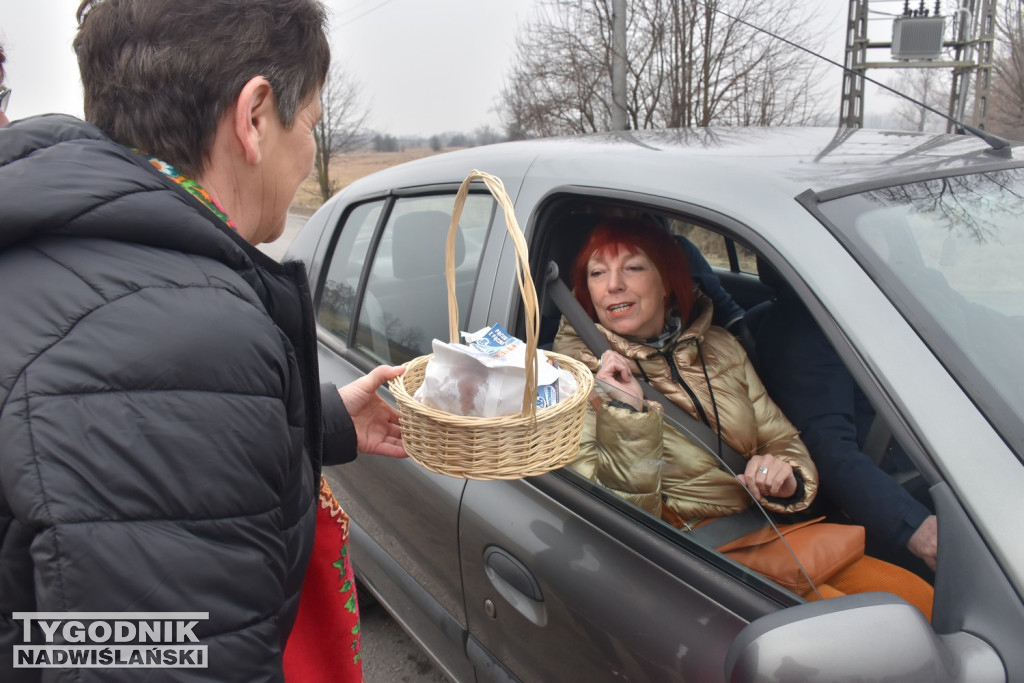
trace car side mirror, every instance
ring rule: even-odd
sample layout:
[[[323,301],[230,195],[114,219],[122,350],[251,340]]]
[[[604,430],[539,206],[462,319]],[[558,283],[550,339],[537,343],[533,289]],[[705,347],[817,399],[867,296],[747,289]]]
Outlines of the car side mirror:
[[[938,636],[919,609],[888,593],[862,593],[799,605],[757,619],[742,630],[730,646],[726,662],[726,680],[735,683],[762,681],[800,681],[804,683],[846,680],[868,681],[989,682],[1006,681],[1006,671],[999,656],[989,644],[974,636],[963,632]]]

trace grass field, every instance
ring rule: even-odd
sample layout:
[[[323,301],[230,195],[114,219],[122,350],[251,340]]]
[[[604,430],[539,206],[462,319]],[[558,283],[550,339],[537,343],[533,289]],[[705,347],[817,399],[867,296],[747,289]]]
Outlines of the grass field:
[[[394,152],[383,152],[361,151],[342,155],[333,162],[331,168],[331,179],[338,184],[339,190],[366,175],[392,166],[438,153],[426,147]],[[316,178],[315,171],[300,187],[292,206],[301,209],[317,209],[322,203]]]

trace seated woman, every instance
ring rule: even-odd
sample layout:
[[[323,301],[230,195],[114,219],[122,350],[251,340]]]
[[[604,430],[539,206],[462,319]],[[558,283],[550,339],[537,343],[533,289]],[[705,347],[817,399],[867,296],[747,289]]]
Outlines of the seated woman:
[[[818,489],[817,471],[795,428],[767,394],[738,340],[723,329],[711,325],[713,311],[711,301],[694,289],[684,252],[666,231],[650,220],[617,218],[598,223],[577,258],[572,277],[575,295],[612,348],[598,360],[564,318],[554,342],[554,351],[583,361],[609,389],[607,397],[593,396],[580,452],[572,468],[675,526],[689,529],[707,520],[741,512],[751,504],[751,495],[772,512],[793,513],[807,509]],[[900,595],[930,616],[932,587],[906,570],[866,557],[829,579],[829,588],[818,587],[822,596],[885,589]],[[636,376],[642,377],[669,400],[716,431],[720,437],[747,460],[746,469],[735,477],[718,467],[715,458],[665,423],[656,403],[645,402]]]

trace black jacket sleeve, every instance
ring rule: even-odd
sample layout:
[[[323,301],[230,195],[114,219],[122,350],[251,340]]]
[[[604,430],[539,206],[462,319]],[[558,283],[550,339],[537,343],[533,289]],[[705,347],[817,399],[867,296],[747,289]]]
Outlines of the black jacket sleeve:
[[[353,421],[347,411],[335,385],[329,382],[321,384],[321,399],[324,427],[324,439],[323,462],[324,466],[341,464],[353,461],[358,456],[356,432]]]
[[[855,521],[894,547],[902,547],[929,514],[927,508],[911,496],[896,480],[881,469],[862,451],[858,441],[858,423],[871,420],[857,400],[858,388],[849,372],[809,314],[801,310],[788,310],[776,319],[769,312],[759,327],[757,340],[763,376],[773,397],[799,430],[819,470],[821,491]],[[771,305],[796,309],[794,304],[780,302]]]

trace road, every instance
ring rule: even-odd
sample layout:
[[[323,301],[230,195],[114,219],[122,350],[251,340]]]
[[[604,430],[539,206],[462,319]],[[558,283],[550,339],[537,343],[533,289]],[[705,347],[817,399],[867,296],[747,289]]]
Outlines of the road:
[[[365,683],[445,683],[449,680],[437,669],[422,651],[380,605],[375,602],[367,607],[360,607],[360,614],[363,673]],[[260,245],[260,249],[275,259],[280,259],[284,254],[288,245],[308,219],[308,215],[296,212],[290,214],[282,237],[272,243]]]
[[[288,217],[285,230],[280,238],[273,242],[259,245],[259,249],[278,261],[284,254],[288,246],[302,227],[303,227],[308,219],[309,214],[302,212],[294,211],[290,211]]]

